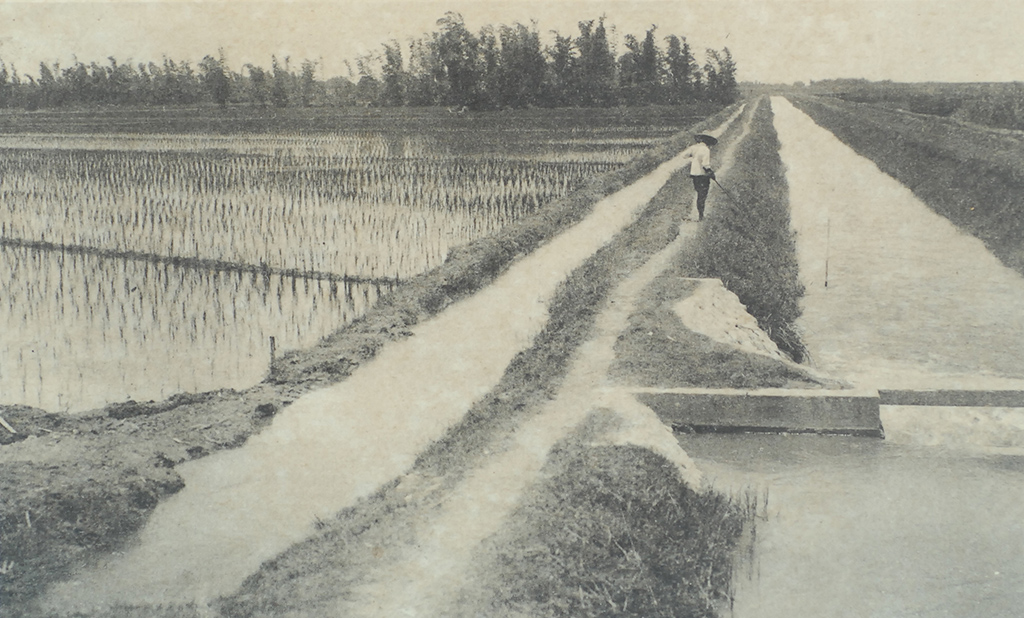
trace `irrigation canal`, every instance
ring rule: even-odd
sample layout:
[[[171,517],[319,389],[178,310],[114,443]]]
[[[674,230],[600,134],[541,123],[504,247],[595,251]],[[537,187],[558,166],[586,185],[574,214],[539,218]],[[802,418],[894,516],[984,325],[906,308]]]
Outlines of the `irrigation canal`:
[[[805,435],[706,435],[684,435],[679,440],[705,478],[721,491],[768,495],[767,518],[757,522],[752,551],[736,568],[734,618],[848,617],[853,618],[962,618],[966,616],[1016,618],[1024,601],[1024,455],[993,454],[983,447],[966,448],[953,444],[906,444],[899,440]],[[913,443],[913,431],[904,436]]]
[[[789,185],[792,224],[797,236],[797,255],[802,281],[806,288],[801,326],[816,367],[863,387],[878,389],[941,388],[1021,388],[1024,382],[1021,352],[1024,348],[1024,278],[999,262],[977,238],[961,233],[948,220],[933,212],[908,190],[781,98],[771,99]]]
[[[704,474],[720,489],[768,496],[767,519],[758,523],[750,557],[737,573],[733,615],[739,618],[776,618],[797,616],[906,617],[1018,616],[1024,603],[1024,408],[882,406],[886,439],[784,435],[684,436],[679,440]],[[960,233],[900,185],[782,99],[771,100],[788,177],[801,273],[807,288],[802,327],[817,367],[867,389],[1020,389],[1024,379],[1020,358],[1024,345],[1024,279],[998,262],[979,241]]]

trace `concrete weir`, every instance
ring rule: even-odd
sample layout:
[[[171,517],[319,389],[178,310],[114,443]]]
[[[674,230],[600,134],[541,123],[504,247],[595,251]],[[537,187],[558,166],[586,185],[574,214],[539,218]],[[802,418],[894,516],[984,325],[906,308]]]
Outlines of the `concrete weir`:
[[[874,437],[885,437],[880,411],[882,406],[911,406],[925,408],[1024,408],[1024,390],[903,390],[831,389],[827,390],[781,389],[634,388],[630,391],[636,399],[656,412],[662,421],[681,431],[693,433],[806,433]]]
[[[1024,390],[965,390],[942,389],[938,390],[880,390],[879,394],[882,405],[906,406],[980,407],[1001,407],[1024,408]]]
[[[662,420],[678,430],[697,433],[728,433],[751,432],[834,434],[870,437],[883,437],[880,415],[880,399],[877,391],[852,389],[832,390],[786,389],[730,389],[676,388],[672,389],[633,389],[633,394],[640,401],[655,411]]]

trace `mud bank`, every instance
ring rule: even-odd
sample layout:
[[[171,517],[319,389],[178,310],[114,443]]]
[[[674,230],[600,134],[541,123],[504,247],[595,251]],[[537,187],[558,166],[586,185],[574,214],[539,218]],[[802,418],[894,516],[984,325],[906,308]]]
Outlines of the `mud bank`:
[[[356,368],[373,358],[386,343],[408,337],[412,326],[492,281],[510,264],[586,215],[597,200],[642,176],[690,141],[689,131],[616,172],[594,179],[583,189],[518,226],[453,252],[443,267],[404,284],[365,317],[339,331],[313,349],[280,357],[266,382],[244,391],[225,391],[178,397],[167,402],[125,403],[71,418],[23,408],[3,408],[0,413],[17,433],[6,432],[11,443],[0,449],[0,476],[5,498],[0,515],[0,533],[4,538],[0,614],[19,615],[30,600],[49,585],[94,560],[99,554],[123,548],[159,502],[180,489],[183,481],[173,468],[181,463],[242,444],[281,409],[305,393],[345,379]],[[555,345],[531,362],[521,358],[513,362],[513,371],[522,372],[503,400],[491,398],[486,401],[512,413],[528,408],[544,397],[565,354]],[[476,437],[482,413],[467,417],[458,439],[448,437],[419,458],[421,470],[447,469],[453,460],[481,446]],[[714,127],[732,112],[726,112],[694,128]]]

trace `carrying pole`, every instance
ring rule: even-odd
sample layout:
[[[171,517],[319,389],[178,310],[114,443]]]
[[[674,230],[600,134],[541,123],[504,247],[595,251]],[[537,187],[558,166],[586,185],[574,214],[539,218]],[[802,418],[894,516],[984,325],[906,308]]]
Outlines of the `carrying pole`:
[[[722,191],[736,204],[739,205],[739,203],[733,195],[723,186],[717,181],[717,178],[713,178],[715,184],[719,186]]]

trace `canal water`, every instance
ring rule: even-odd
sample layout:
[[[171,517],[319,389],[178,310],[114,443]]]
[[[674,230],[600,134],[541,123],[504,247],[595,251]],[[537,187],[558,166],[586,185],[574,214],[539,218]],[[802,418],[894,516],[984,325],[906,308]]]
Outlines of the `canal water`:
[[[799,326],[812,360],[821,370],[865,388],[913,389],[928,388],[1024,388],[1024,278],[998,261],[978,239],[963,233],[916,198],[912,192],[819,126],[781,97],[771,99],[790,191],[791,221],[796,240],[800,277],[806,288]]]
[[[748,552],[737,570],[732,614],[738,618],[846,617],[1019,617],[1024,603],[1024,408],[882,407],[885,439],[797,435],[682,436],[679,441],[714,487],[741,496],[760,496],[763,512],[751,527]],[[802,280],[807,288],[799,325],[817,368],[862,387],[905,389],[940,388],[1021,388],[1024,376],[1024,279],[998,262],[977,239],[966,236],[915,198],[913,194],[780,98],[771,99],[791,193],[792,220]]]
[[[1017,617],[1024,606],[1024,449],[916,443],[915,432],[904,422],[901,439],[878,439],[806,435],[720,435],[682,436],[679,440],[711,485],[739,496],[749,492],[768,502],[735,576],[735,598],[731,615],[738,618],[846,617]],[[891,421],[900,409],[884,409],[883,422]],[[1024,427],[1024,411],[1018,411],[1016,420]],[[920,428],[931,436],[935,427]]]

